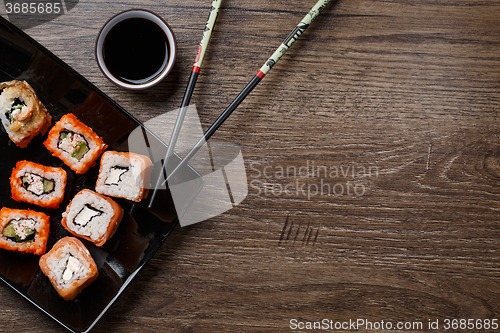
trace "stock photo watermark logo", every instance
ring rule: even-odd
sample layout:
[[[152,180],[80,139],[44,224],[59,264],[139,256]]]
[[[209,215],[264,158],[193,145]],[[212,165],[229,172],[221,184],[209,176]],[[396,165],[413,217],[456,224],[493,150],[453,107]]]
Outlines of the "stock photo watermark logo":
[[[152,175],[149,191],[155,191],[155,184],[163,184],[158,190],[168,190],[175,207],[181,226],[185,226],[200,222],[219,215],[236,206],[244,200],[248,193],[248,185],[244,161],[240,147],[231,143],[211,141],[209,145],[206,141],[203,146],[189,162],[184,171],[178,172],[181,176],[165,181],[169,172],[173,170],[178,163],[203,135],[203,131],[196,107],[191,104],[187,109],[183,124],[178,136],[175,148],[176,155],[167,163],[166,171]],[[128,151],[148,156],[154,165],[154,169],[159,170],[164,165],[166,154],[166,145],[154,144],[159,139],[164,143],[168,144],[179,110],[174,110],[153,118],[144,123],[145,128],[138,127],[128,136]]]
[[[251,170],[249,186],[253,191],[248,195],[253,196],[268,196],[305,197],[310,200],[311,198],[321,196],[345,196],[360,197],[366,194],[367,189],[366,182],[369,179],[374,179],[378,178],[379,172],[378,168],[374,166],[365,166],[357,163],[353,163],[338,165],[319,165],[310,160],[306,160],[304,164],[298,166],[292,165],[268,165],[264,166],[256,162],[250,163],[250,170]]]
[[[72,10],[78,4],[79,0],[4,0],[0,0],[1,8],[1,14],[16,26],[22,29],[27,29],[48,22]]]

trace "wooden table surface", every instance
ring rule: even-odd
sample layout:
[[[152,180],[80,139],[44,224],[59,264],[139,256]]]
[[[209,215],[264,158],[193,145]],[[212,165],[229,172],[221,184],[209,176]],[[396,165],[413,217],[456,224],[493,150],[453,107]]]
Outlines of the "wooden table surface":
[[[241,146],[250,190],[244,202],[223,214],[192,226],[177,228],[91,332],[293,332],[309,322],[326,321],[333,326],[363,319],[376,325],[403,323],[403,331],[445,331],[447,320],[475,319],[454,331],[500,331],[493,326],[500,318],[500,73],[500,0],[339,0],[330,4],[212,138]],[[211,1],[191,0],[66,1],[68,12],[48,22],[24,21],[20,27],[143,122],[179,107]],[[312,6],[312,1],[224,0],[192,101],[196,105],[204,130],[214,121]],[[95,37],[106,20],[117,12],[132,8],[149,9],[163,16],[176,34],[179,51],[174,69],[162,84],[142,92],[127,91],[113,85],[99,71],[94,56]],[[5,285],[0,284],[0,332],[64,332],[66,330]],[[439,330],[427,327],[439,319]],[[477,319],[492,326],[479,328]],[[338,331],[335,327],[316,331]],[[358,331],[371,331],[362,325]]]

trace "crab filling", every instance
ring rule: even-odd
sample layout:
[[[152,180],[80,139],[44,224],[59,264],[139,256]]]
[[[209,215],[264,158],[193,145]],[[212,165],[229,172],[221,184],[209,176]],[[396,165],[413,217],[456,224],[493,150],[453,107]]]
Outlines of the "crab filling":
[[[11,124],[16,121],[20,121],[19,117],[21,114],[24,106],[26,109],[26,104],[18,98],[15,98],[12,104],[11,109],[6,112],[5,115]]]
[[[36,224],[36,221],[29,219],[19,219],[15,220],[11,220],[3,230],[2,235],[16,242],[24,242],[33,240],[35,236],[36,232],[35,228]]]
[[[79,162],[89,150],[88,144],[84,137],[80,134],[70,131],[65,130],[65,131],[60,132],[58,146],[58,148],[68,153],[71,157],[77,159]]]
[[[21,177],[22,185],[26,190],[31,192],[36,195],[48,194],[54,190],[55,184],[54,180],[44,178],[38,175],[31,173],[27,173]]]
[[[103,214],[103,212],[99,210],[94,208],[88,204],[86,204],[78,213],[75,217],[74,220],[74,224],[84,227],[89,223],[91,222],[94,217],[99,216]]]
[[[80,269],[81,265],[80,261],[76,258],[70,254],[69,253],[68,261],[67,259],[66,266],[63,273],[63,277],[62,277],[65,282],[69,281],[73,277],[74,273],[78,271]]]
[[[115,167],[110,168],[110,170],[108,176],[105,181],[105,185],[119,185],[119,184],[122,180],[121,178],[123,174],[124,174],[129,171],[129,167],[113,166]]]

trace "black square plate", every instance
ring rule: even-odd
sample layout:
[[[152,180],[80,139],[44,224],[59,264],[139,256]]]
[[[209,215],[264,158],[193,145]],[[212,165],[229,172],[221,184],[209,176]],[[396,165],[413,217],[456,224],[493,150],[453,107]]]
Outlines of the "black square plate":
[[[0,249],[0,278],[24,297],[61,324],[73,332],[84,332],[90,330],[158,249],[178,223],[178,216],[168,189],[162,189],[156,199],[152,209],[148,209],[149,197],[138,203],[115,198],[124,210],[124,217],[115,235],[102,247],[96,247],[92,243],[82,240],[90,251],[98,267],[99,277],[72,301],[64,301],[57,293],[38,266],[39,256],[18,253]],[[134,146],[144,146],[154,165],[150,182],[155,182],[161,171],[162,161],[160,157],[165,155],[167,148],[161,141],[138,121],[75,71],[15,26],[0,17],[0,81],[25,80],[31,85],[53,118],[53,123],[67,113],[73,113],[84,123],[93,129],[108,145],[108,150],[129,151],[129,141],[134,139]],[[39,135],[24,149],[15,146],[1,125],[0,140],[0,189],[0,203],[2,207],[37,210],[50,215],[51,231],[47,246],[47,252],[59,238],[70,235],[60,224],[61,214],[73,196],[83,188],[95,189],[99,163],[83,175],[77,175],[58,159],[52,156],[42,143],[46,136]],[[58,209],[46,209],[25,203],[19,203],[11,199],[9,179],[12,169],[18,160],[28,160],[50,166],[64,167],[68,174],[68,182],[64,200]],[[201,180],[192,187],[193,200],[202,185],[202,180],[196,171],[189,167],[176,175],[178,181]],[[187,209],[187,207],[178,207],[179,215]],[[178,155],[171,162],[178,162]]]

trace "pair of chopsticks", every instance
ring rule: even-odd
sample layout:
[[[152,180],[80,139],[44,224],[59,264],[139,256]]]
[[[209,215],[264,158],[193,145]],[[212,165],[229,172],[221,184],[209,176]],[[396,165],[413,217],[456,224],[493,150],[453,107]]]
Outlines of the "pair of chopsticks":
[[[186,165],[189,161],[241,103],[280,59],[331,0],[319,0],[281,44],[238,95],[222,113],[200,139],[180,162],[173,171],[169,173],[161,185],[165,185],[182,167]],[[166,167],[169,160],[174,151],[174,148],[193,92],[208,44],[218,13],[220,6],[222,0],[216,0],[212,3],[209,16],[197,54],[196,58],[181,105],[168,146],[166,155],[162,169],[149,204],[149,208],[152,207],[156,194],[161,182],[163,173],[167,172]]]

